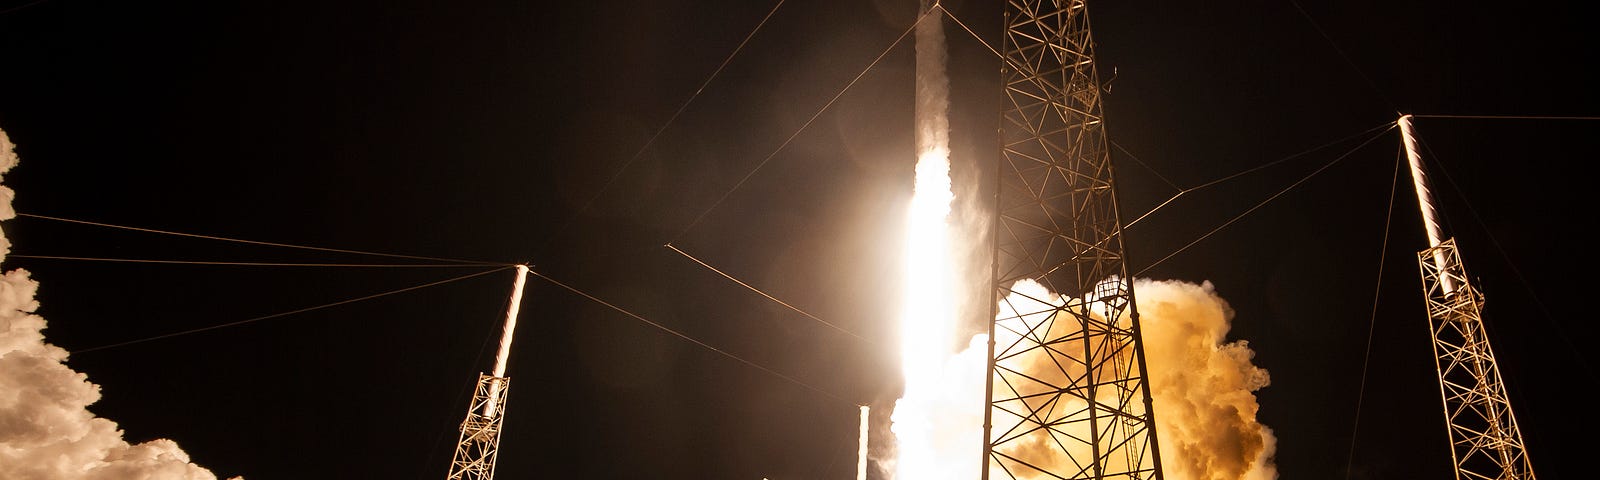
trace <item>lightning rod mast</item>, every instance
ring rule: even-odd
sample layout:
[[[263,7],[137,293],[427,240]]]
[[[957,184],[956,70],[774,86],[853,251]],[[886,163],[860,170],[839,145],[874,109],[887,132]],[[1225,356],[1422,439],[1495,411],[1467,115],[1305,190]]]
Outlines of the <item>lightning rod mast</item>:
[[[528,269],[527,265],[516,265],[517,274],[510,298],[495,364],[492,375],[480,374],[466,417],[460,428],[460,434],[447,480],[492,480],[504,416],[506,393],[509,386],[509,379],[505,373]]]
[[[1484,297],[1473,288],[1460,257],[1454,239],[1445,236],[1439,223],[1428,180],[1414,135],[1411,115],[1403,115],[1398,120],[1430,246],[1418,254],[1432,341],[1454,465],[1456,480],[1535,480],[1534,474],[1481,318]]]

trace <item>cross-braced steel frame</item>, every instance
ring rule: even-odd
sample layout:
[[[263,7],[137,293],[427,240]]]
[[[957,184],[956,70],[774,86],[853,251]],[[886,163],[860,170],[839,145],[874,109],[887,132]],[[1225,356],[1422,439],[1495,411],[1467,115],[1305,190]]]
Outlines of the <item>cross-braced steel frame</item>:
[[[1088,18],[1084,0],[1008,0],[1005,16],[1001,166],[998,177],[994,278],[997,312],[990,329],[988,396],[985,417],[984,479],[1161,479],[1156,434],[1132,285],[1127,271]],[[1032,279],[1061,297],[1039,293],[1017,282]]]
[[[1432,338],[1457,480],[1531,480],[1535,478],[1481,319],[1482,297],[1472,286],[1452,238],[1418,253]]]
[[[504,406],[510,378],[481,374],[465,420],[460,427],[460,434],[448,477],[449,480],[492,480],[504,416]],[[491,395],[491,390],[498,390],[498,395]]]

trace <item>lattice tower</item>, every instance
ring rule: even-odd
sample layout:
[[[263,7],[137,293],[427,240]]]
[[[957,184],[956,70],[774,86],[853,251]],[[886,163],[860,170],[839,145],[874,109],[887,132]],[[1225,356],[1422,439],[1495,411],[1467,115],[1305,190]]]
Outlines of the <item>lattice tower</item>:
[[[1399,120],[1415,186],[1431,247],[1420,252],[1418,256],[1440,389],[1457,480],[1535,480],[1534,474],[1482,321],[1483,297],[1471,284],[1453,238],[1446,238],[1438,221],[1427,177],[1413,133],[1411,118],[1408,114]]]
[[[1132,284],[1128,275],[1087,11],[1084,0],[1011,0],[1006,5],[1002,71],[1004,94],[1001,119],[1002,157],[998,179],[994,287],[998,309],[990,327],[988,401],[985,417],[984,479],[1162,479],[1156,433]],[[1060,298],[1025,287],[1024,280],[1036,281]]]
[[[508,304],[495,364],[492,374],[480,374],[474,392],[474,396],[460,429],[460,433],[447,480],[492,480],[494,475],[510,380],[506,373],[525,282],[529,269],[526,265],[516,265],[517,274]]]

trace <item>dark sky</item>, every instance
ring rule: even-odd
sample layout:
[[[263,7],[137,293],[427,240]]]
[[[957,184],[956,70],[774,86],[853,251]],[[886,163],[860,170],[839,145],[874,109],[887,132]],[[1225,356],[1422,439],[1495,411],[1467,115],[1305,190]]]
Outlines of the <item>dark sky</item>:
[[[907,38],[802,131],[810,118],[911,24],[915,0],[788,1],[639,157],[639,151],[773,7],[773,2],[664,0],[652,2],[215,2],[56,0],[0,0],[0,122],[23,160],[5,179],[22,213],[260,241],[493,262],[520,262],[625,309],[811,386],[802,387],[651,327],[537,278],[530,279],[509,374],[513,380],[498,478],[852,479],[857,403],[891,404],[900,389],[894,340],[900,227],[912,177],[912,45]],[[1143,162],[1117,151],[1119,192],[1126,221],[1178,192],[1393,122],[1398,112],[1444,115],[1600,115],[1591,65],[1599,51],[1577,2],[1309,1],[1278,1],[1182,2],[1132,1],[1091,3],[1110,138]],[[1274,383],[1258,393],[1261,420],[1279,436],[1277,466],[1285,479],[1362,478],[1447,478],[1450,463],[1414,253],[1427,245],[1404,170],[1383,249],[1388,199],[1400,139],[1393,131],[1169,260],[1155,263],[1356,147],[1361,136],[1181,197],[1126,231],[1131,268],[1155,279],[1210,280],[1236,311],[1231,339],[1248,340]],[[93,412],[119,422],[131,441],[170,437],[213,472],[256,480],[318,478],[442,479],[475,374],[490,368],[512,274],[508,270],[427,289],[216,330],[73,354],[69,364],[103,387]],[[1600,138],[1600,121],[1418,119],[1431,159],[1442,210],[1487,301],[1487,321],[1536,470],[1543,479],[1580,478],[1596,422],[1581,391],[1597,380],[1587,308],[1593,262],[1584,252],[1593,184],[1584,173]],[[161,265],[11,258],[6,266],[34,271],[51,343],[79,350],[316,306],[485,270],[481,268],[311,268]],[[402,260],[223,243],[22,218],[6,222],[14,254],[225,261],[395,263]],[[999,107],[998,59],[950,23],[953,146],[959,176],[992,169]],[[669,242],[790,303],[869,340],[859,341],[758,296],[661,247]],[[999,40],[1000,2],[950,1],[946,5],[988,42]]]

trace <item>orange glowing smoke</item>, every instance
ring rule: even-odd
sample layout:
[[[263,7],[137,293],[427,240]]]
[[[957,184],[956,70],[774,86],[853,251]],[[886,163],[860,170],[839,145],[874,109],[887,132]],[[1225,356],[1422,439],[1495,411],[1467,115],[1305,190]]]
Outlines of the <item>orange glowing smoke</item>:
[[[1143,328],[1144,342],[1165,478],[1173,480],[1270,480],[1278,477],[1272,461],[1276,440],[1270,429],[1256,421],[1258,406],[1253,392],[1269,384],[1267,372],[1251,364],[1253,354],[1245,341],[1226,341],[1233,312],[1209,283],[1140,280],[1134,283]],[[917,443],[934,447],[929,453],[912,458],[904,454],[905,436],[897,428],[903,450],[897,466],[903,480],[926,478],[975,478],[978,472],[985,367],[987,354],[985,335],[976,335],[966,350],[935,363],[943,377],[936,392],[923,396],[934,400],[917,403],[920,418],[930,422],[916,432],[933,436]],[[1014,287],[1017,292],[1001,308],[1016,308],[1001,315],[1027,318],[1026,324],[1057,328],[1072,323],[1043,321],[1053,308],[1067,302],[1029,280]],[[1010,445],[1004,453],[1046,468],[1057,467],[1076,471],[1071,458],[1088,458],[1088,452],[1064,452],[1042,430]],[[1062,374],[1054,361],[1041,354],[1009,357],[1003,365],[1046,380]],[[1029,332],[1028,327],[997,328],[1000,343]],[[1063,424],[1055,431],[1087,436]],[[1049,478],[1017,471],[1017,479]],[[995,467],[990,478],[1010,478]],[[907,476],[907,472],[929,473],[931,477]]]

